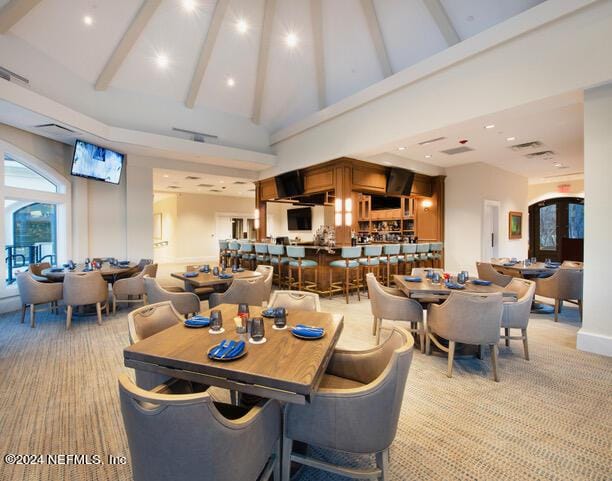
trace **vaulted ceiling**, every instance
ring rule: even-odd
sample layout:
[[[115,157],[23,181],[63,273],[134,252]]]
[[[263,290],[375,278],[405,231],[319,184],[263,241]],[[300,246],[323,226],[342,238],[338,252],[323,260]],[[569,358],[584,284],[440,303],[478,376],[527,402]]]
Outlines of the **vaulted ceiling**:
[[[219,136],[218,143],[269,152],[270,134],[513,16],[537,4],[543,0],[97,0],[0,0],[0,66],[27,78],[32,89],[88,115],[121,127],[174,135],[173,127]]]

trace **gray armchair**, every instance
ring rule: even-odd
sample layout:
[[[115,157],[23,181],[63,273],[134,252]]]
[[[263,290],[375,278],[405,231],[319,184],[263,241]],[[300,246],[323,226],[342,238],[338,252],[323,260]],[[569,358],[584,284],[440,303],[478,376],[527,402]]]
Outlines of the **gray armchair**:
[[[377,280],[373,273],[367,273],[366,278],[370,300],[373,319],[373,333],[376,337],[376,344],[380,343],[381,328],[383,319],[395,321],[404,321],[410,323],[408,330],[412,333],[417,333],[420,338],[421,351],[424,352],[425,346],[425,329],[423,319],[423,309],[421,305],[418,301],[402,296],[397,296],[387,292]]]
[[[78,306],[95,304],[97,312],[98,324],[102,324],[102,304],[105,303],[106,310],[106,314],[109,315],[108,290],[108,286],[99,271],[93,271],[91,272],[70,272],[65,274],[63,286],[63,294],[64,302],[67,306],[66,325],[67,330],[71,327],[73,307]]]
[[[43,282],[51,282],[46,277],[42,275],[42,271],[51,267],[51,264],[47,262],[43,262],[39,263],[30,263],[28,269],[33,276],[36,281]]]
[[[509,275],[502,274],[495,269],[491,263],[481,262],[476,262],[476,265],[478,274],[478,278],[482,280],[490,281],[498,286],[505,287],[512,281],[513,277]]]
[[[156,279],[146,276],[143,279],[147,301],[152,304],[154,304],[166,301],[171,301],[175,309],[182,315],[187,316],[199,312],[201,308],[200,300],[196,294],[189,292],[171,292],[161,287]]]
[[[260,306],[264,300],[268,302],[268,297],[266,297],[265,290],[264,277],[260,276],[255,278],[234,279],[227,291],[223,293],[214,293],[209,296],[209,307],[212,308],[225,303],[234,304],[245,303],[252,305]]]
[[[145,264],[142,270],[135,276],[117,280],[112,287],[112,293],[113,313],[115,315],[117,303],[130,303],[141,302],[146,305],[147,301],[144,284],[144,276],[148,276],[152,278],[156,277],[158,265],[156,264]],[[137,297],[134,299],[131,297]]]
[[[554,314],[554,321],[558,322],[558,315],[562,308],[562,304],[564,300],[572,301],[578,304],[581,321],[582,319],[583,279],[583,270],[577,269],[560,268],[550,277],[536,279],[536,289],[535,293],[540,296],[555,299]]]
[[[320,299],[317,293],[301,291],[283,290],[276,290],[272,295],[269,302],[269,307],[283,307],[288,310],[321,311]]]
[[[180,384],[163,385],[151,392],[138,387],[124,374],[119,377],[119,387],[121,407],[130,452],[133,481],[192,481],[198,479],[208,479],[218,481],[252,481],[256,479],[269,479],[273,473],[275,481],[280,479],[280,460],[281,412],[278,402],[270,400],[259,404],[249,410],[215,402],[208,392],[181,394],[172,394],[173,385]]]
[[[335,350],[318,390],[311,398],[311,402],[305,405],[288,404],[285,409],[282,480],[289,481],[291,461],[351,477],[388,479],[389,447],[394,440],[406,382],[413,354],[413,338],[404,330],[395,326],[390,336],[383,344],[367,351],[355,351]],[[377,468],[362,470],[337,466],[292,452],[293,441],[355,454],[367,454],[376,453]]]
[[[50,304],[48,309],[57,312],[57,302],[63,298],[63,285],[59,283],[38,282],[30,272],[23,272],[18,274],[16,280],[22,306],[21,315],[21,323],[24,323],[26,310],[29,305],[30,311],[30,324],[33,329],[35,326],[35,318],[36,306],[42,304]],[[47,308],[38,310],[47,310]]]
[[[431,352],[431,340],[441,350],[448,353],[448,365],[447,376],[452,377],[453,360],[456,342],[475,345],[490,345],[494,380],[499,381],[497,370],[497,344],[500,338],[501,321],[503,306],[501,293],[489,294],[479,294],[452,292],[442,305],[433,304],[429,306],[427,320],[427,354]],[[440,336],[448,341],[448,347],[443,346],[436,336]]]
[[[259,272],[263,275],[264,279],[264,294],[265,300],[269,300],[272,288],[273,275],[274,273],[273,266],[260,264],[256,267],[255,271]]]
[[[509,346],[510,340],[522,340],[524,349],[525,360],[529,360],[527,333],[527,329],[533,300],[535,293],[536,285],[534,281],[523,279],[515,278],[503,289],[517,294],[517,302],[504,302],[501,326],[504,330],[504,335],[500,336],[505,339],[506,346]],[[521,336],[511,336],[510,329],[521,329]]]

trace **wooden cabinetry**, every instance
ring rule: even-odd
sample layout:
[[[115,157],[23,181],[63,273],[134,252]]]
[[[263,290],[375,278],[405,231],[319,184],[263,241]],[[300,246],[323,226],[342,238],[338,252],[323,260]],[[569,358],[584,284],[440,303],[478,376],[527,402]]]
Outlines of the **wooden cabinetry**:
[[[361,234],[394,234],[404,236],[411,236],[415,235],[416,229],[416,202],[414,198],[406,196],[401,196],[401,207],[397,209],[372,210],[372,199],[370,195],[364,194],[359,194],[358,203],[358,232]]]

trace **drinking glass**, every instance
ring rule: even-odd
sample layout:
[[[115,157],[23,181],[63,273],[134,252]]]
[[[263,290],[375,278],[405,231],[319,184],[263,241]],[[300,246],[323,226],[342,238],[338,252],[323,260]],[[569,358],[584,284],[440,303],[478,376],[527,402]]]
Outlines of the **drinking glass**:
[[[432,283],[435,284],[440,284],[440,274],[437,272],[433,272],[431,276]]]
[[[428,279],[432,279],[433,275],[433,271],[430,269],[425,269],[426,274],[426,278]]]
[[[281,329],[285,327],[287,323],[286,313],[286,309],[284,307],[280,307],[275,309],[274,325],[278,328]]]
[[[210,313],[210,327],[211,331],[219,331],[222,329],[223,325],[223,321],[222,314],[220,310],[212,310]]]
[[[464,271],[462,271],[458,273],[457,278],[457,282],[460,284],[464,284],[465,282],[465,276]]]
[[[464,283],[468,281],[469,279],[469,272],[467,270],[463,270],[462,272],[464,280]]]
[[[533,264],[536,264],[537,262],[537,258],[535,257],[531,257],[530,261],[532,265]]]
[[[544,262],[546,263],[544,264],[548,264],[552,261],[551,260],[550,258],[546,258]]]
[[[245,323],[246,323],[246,319],[250,318],[249,317],[249,307],[247,303],[239,303],[238,308],[238,316],[242,318]]]
[[[254,317],[252,320],[251,333],[251,337],[255,342],[259,342],[264,338],[265,334],[265,330],[264,321],[263,317]]]
[[[203,272],[205,273],[209,273],[210,271],[210,266],[209,264],[205,264],[203,267]]]
[[[219,269],[216,265],[213,269],[213,274],[214,276],[218,276],[219,274]]]

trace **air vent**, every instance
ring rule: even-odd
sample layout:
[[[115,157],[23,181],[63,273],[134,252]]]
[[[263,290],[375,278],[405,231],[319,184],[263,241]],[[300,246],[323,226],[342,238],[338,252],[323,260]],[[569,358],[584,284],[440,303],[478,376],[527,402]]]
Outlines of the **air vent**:
[[[26,78],[13,72],[12,71],[0,66],[0,77],[8,81],[12,82],[16,81],[27,86],[29,85],[29,80]]]
[[[548,150],[542,151],[530,153],[524,156],[530,159],[542,159],[546,160],[551,158],[555,155],[553,151]]]
[[[208,188],[213,187],[213,184],[198,184],[197,186],[199,187]]]
[[[444,153],[448,155],[454,155],[463,153],[471,151],[475,150],[474,149],[464,146],[460,146],[462,147],[458,147],[445,150],[442,150],[441,153]]]
[[[249,189],[248,192],[255,192],[256,189]]]
[[[431,144],[442,140],[446,139],[446,137],[439,137],[431,139],[421,142],[419,142],[418,145],[423,146]]]
[[[170,189],[179,189],[180,187],[181,186],[171,185],[167,187]]]
[[[198,180],[202,177],[192,176],[186,176],[185,179],[188,180]]]
[[[55,135],[66,136],[74,136],[75,131],[57,124],[53,123],[44,124],[36,125],[34,127],[43,131],[46,133]]]
[[[517,151],[521,151],[539,148],[543,145],[540,141],[534,141],[530,142],[524,143],[514,145],[510,147],[512,150]]]
[[[211,189],[210,192],[218,192],[216,193],[222,192],[221,190],[217,189]]]
[[[201,132],[184,129],[173,127],[172,130],[180,133],[189,135],[191,140],[195,142],[204,143],[218,143],[218,136]]]
[[[247,183],[248,182],[240,181],[236,181],[232,183],[235,185],[246,185]]]

